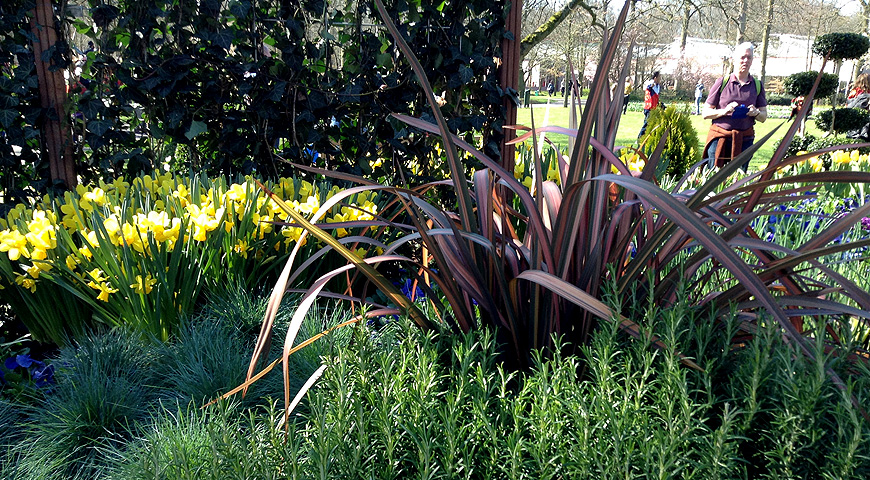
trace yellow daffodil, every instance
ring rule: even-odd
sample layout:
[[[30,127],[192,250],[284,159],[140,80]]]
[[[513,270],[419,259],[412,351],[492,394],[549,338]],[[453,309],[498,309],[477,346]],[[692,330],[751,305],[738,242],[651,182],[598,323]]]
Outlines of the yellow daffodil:
[[[136,275],[135,283],[131,284],[130,287],[134,289],[135,293],[142,294],[149,294],[153,290],[153,286],[157,283],[157,280],[153,278],[149,273],[144,279],[141,275]]]
[[[83,246],[79,248],[78,249],[79,254],[88,259],[92,259],[93,255],[91,249],[86,246]]]
[[[79,218],[74,204],[68,191],[66,194],[67,202],[60,207],[61,211],[63,214],[62,223],[67,230],[72,231],[80,230],[84,227]]]
[[[841,150],[837,150],[839,151],[831,152],[831,158],[833,163],[838,165],[847,164],[852,161],[851,157],[849,153]]]
[[[35,293],[36,289],[36,283],[34,279],[28,276],[24,275],[18,275],[15,280],[16,284],[17,284],[28,290],[32,293]]]
[[[299,198],[307,198],[315,193],[314,187],[311,183],[306,181],[302,181],[300,185],[299,189],[296,195]]]
[[[247,241],[243,239],[239,239],[233,247],[233,251],[238,254],[243,258],[247,259],[248,253],[251,249],[248,245]]]
[[[96,282],[104,282],[107,278],[102,270],[98,268],[95,268],[87,272],[87,275]]]
[[[36,265],[32,265],[30,266],[22,266],[22,267],[28,275],[34,279],[38,279],[42,270],[37,266]]]
[[[6,252],[10,261],[16,261],[23,256],[29,259],[30,255],[30,251],[27,246],[27,238],[22,234],[16,230],[4,230],[0,232],[0,252]]]
[[[293,208],[301,213],[311,216],[320,206],[319,198],[315,195],[309,195],[304,203],[301,203],[297,201],[293,201],[292,204]]]
[[[109,302],[109,295],[118,291],[106,282],[101,282],[99,283],[92,281],[86,284],[91,288],[100,292],[97,297],[98,300],[105,302]]]
[[[285,237],[285,244],[289,246],[292,243],[299,241],[304,231],[301,227],[286,227],[281,230],[281,235]],[[307,235],[303,241],[303,246],[307,239]]]
[[[550,162],[549,168],[547,174],[547,181],[551,181],[558,182],[560,179],[556,161]]]
[[[288,199],[293,197],[295,189],[293,179],[285,178],[280,178],[278,184],[274,186],[273,192],[281,199]]]
[[[191,223],[194,229],[193,239],[202,242],[206,241],[206,234],[216,229],[220,224],[222,220],[224,212],[223,207],[216,211],[211,204],[205,208],[200,208],[190,204],[188,208]]]
[[[525,169],[524,163],[520,161],[521,162],[516,162],[514,169],[514,175],[517,180],[519,180],[523,178],[523,176]]]
[[[140,253],[144,253],[144,244],[139,230],[136,226],[126,223],[121,226],[121,234],[125,244]]]
[[[337,214],[327,218],[327,223],[339,223],[347,221],[347,218],[341,214]],[[336,228],[335,231],[338,237],[338,238],[342,238],[348,235],[348,231],[344,228]]]
[[[188,206],[190,203],[190,193],[187,187],[183,184],[179,184],[173,192],[171,196],[178,199],[180,204],[184,207]],[[164,187],[166,184],[164,182]]]
[[[75,255],[74,254],[70,254],[66,256],[65,263],[68,269],[72,270],[76,270],[75,269],[80,262],[79,258]]]
[[[103,221],[103,225],[105,229],[109,236],[110,241],[115,245],[119,247],[122,243],[121,236],[121,224],[117,215],[113,214],[107,218]]]
[[[98,187],[91,189],[81,194],[80,207],[88,212],[92,212],[95,206],[102,206],[106,204],[107,200],[104,190]]]

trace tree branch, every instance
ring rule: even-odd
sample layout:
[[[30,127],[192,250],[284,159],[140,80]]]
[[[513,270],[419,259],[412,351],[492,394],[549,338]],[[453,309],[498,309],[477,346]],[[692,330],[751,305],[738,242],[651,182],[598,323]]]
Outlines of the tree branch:
[[[554,14],[543,24],[536,30],[524,38],[521,43],[521,57],[525,57],[528,52],[544,40],[578,7],[587,11],[591,17],[591,25],[604,28],[602,24],[598,22],[594,7],[586,3],[586,0],[571,0],[560,10]]]

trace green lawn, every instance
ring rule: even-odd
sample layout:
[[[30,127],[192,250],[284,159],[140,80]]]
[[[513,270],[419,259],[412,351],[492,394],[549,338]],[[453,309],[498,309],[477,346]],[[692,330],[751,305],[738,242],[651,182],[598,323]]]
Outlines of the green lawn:
[[[751,163],[751,168],[759,168],[764,165],[773,153],[775,147],[788,128],[786,118],[769,118],[766,122],[756,124],[756,137],[760,138],[781,124],[785,123],[770,140],[759,151],[754,157]],[[562,108],[562,97],[553,96],[549,109],[543,106],[534,107],[535,125],[540,126],[547,125],[568,126],[568,116],[570,107]],[[644,115],[639,111],[630,111],[622,116],[616,138],[616,145],[630,145],[636,143],[638,133],[642,125]],[[699,115],[692,115],[692,123],[698,133],[699,141],[699,152],[702,148],[711,121],[704,121]],[[518,112],[518,124],[530,126],[530,108],[521,108]],[[820,137],[822,133],[816,127],[812,117],[807,123],[807,133]],[[561,146],[567,148],[568,137],[563,135],[556,135],[547,136]]]

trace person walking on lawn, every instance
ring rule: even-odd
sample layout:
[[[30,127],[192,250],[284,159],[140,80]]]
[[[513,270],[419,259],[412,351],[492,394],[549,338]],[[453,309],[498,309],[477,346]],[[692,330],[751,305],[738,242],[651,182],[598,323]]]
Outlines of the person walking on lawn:
[[[660,106],[664,109],[664,104],[660,103],[659,95],[661,86],[660,83],[660,72],[656,70],[653,74],[651,79],[644,84],[644,102],[643,107],[644,119],[643,124],[638,135],[638,142],[646,131],[649,117],[650,111]]]
[[[695,91],[695,114],[700,116],[701,112],[701,103],[703,99],[704,91],[705,89],[702,81],[699,79],[696,86]]]
[[[764,122],[767,118],[767,102],[763,86],[760,81],[753,78],[749,72],[753,60],[754,48],[751,43],[746,42],[738,45],[733,52],[733,72],[728,76],[716,80],[704,105],[703,118],[712,120],[704,151],[704,156],[710,168],[723,166],[753,144],[755,133],[753,128],[756,122]],[[746,172],[750,163],[747,158],[741,168]]]

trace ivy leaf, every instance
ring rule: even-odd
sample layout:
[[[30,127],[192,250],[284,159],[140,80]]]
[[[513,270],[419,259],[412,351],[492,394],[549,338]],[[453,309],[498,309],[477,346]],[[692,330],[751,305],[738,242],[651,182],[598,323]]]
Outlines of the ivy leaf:
[[[16,111],[11,109],[4,109],[0,111],[0,124],[5,128],[9,128],[12,123],[14,122],[18,115]]]
[[[112,123],[107,120],[95,120],[87,123],[87,130],[91,132],[98,137],[100,137],[107,131],[112,127]]]
[[[87,120],[91,120],[95,119],[98,113],[105,108],[104,104],[101,101],[94,99],[86,102],[82,102],[80,105],[80,110],[83,114]]]
[[[233,33],[228,29],[222,29],[214,34],[211,39],[214,44],[228,50],[231,48],[234,37]]]
[[[474,74],[472,69],[467,65],[461,65],[459,68],[459,73],[462,84],[468,84],[473,78]]]
[[[268,98],[275,102],[280,102],[284,94],[287,85],[287,81],[278,81],[270,93]]]
[[[246,19],[250,10],[250,4],[246,2],[233,2],[230,8],[230,13],[239,19]]]
[[[37,129],[30,126],[25,126],[24,131],[24,140],[28,140],[40,137],[40,131]]]
[[[308,105],[310,110],[315,111],[320,110],[327,107],[328,103],[325,95],[320,92],[312,91],[308,96]]]
[[[207,131],[207,125],[203,122],[195,120],[191,122],[191,126],[185,134],[186,138],[189,140],[191,140],[198,135]]]
[[[0,106],[7,108],[11,108],[17,106],[20,102],[18,98],[14,96],[8,95],[0,95]]]
[[[72,22],[77,32],[81,34],[86,36],[90,34],[92,30],[91,26],[80,20],[76,19]]]

